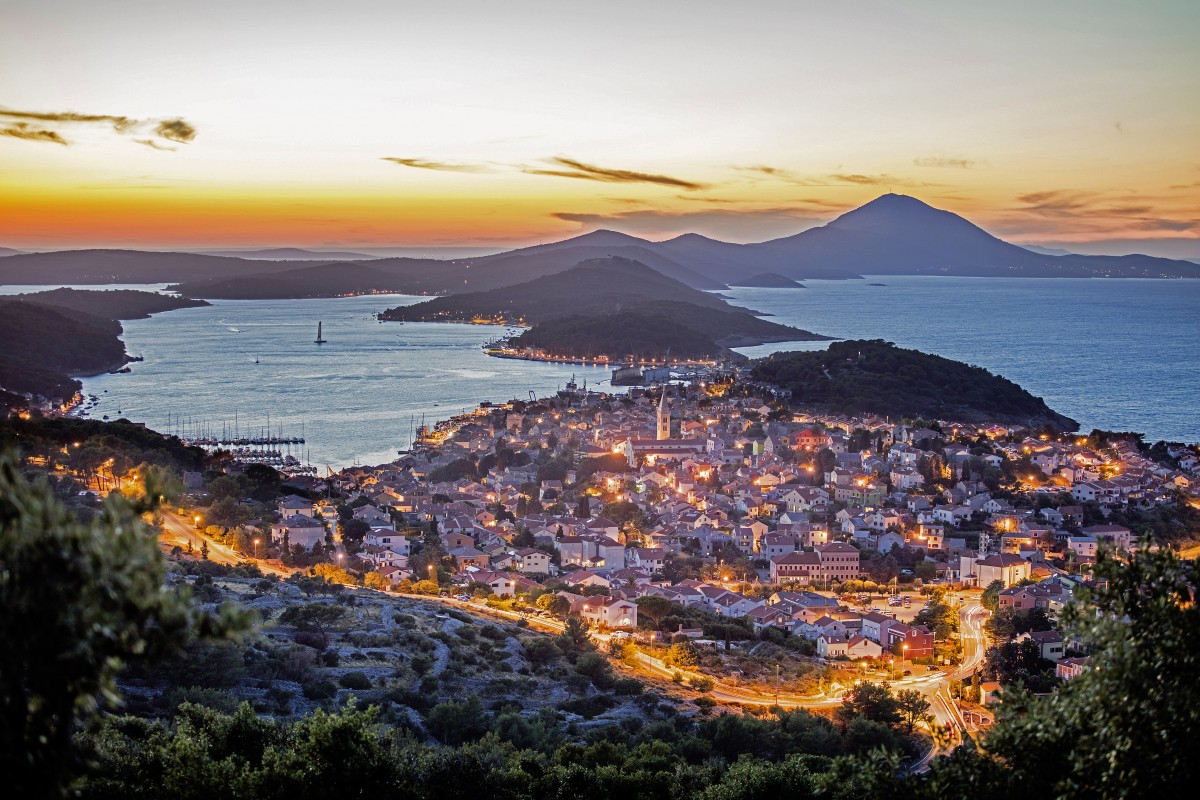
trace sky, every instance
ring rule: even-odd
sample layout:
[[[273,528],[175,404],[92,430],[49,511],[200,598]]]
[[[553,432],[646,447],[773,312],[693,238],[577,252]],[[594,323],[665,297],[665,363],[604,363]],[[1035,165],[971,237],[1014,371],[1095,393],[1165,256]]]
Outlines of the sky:
[[[1200,259],[1200,4],[1193,0],[966,3],[659,0],[630,2],[262,0],[232,2],[0,0],[0,246],[22,249],[129,247],[160,249],[291,246],[338,249],[461,246],[503,249],[609,227],[656,240],[691,231],[734,242],[763,241],[814,227],[885,192],[905,193],[965,216],[1003,239],[1091,252],[1138,252]]]

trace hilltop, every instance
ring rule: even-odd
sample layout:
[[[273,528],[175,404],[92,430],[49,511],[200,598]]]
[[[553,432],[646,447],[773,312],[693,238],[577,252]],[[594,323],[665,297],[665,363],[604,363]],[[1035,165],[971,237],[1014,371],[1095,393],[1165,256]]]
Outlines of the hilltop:
[[[558,316],[615,311],[632,304],[661,301],[682,301],[700,308],[723,310],[732,309],[720,296],[691,288],[638,262],[618,257],[584,260],[567,270],[518,284],[489,291],[456,294],[412,305],[389,309],[379,316],[384,319],[419,321],[471,320],[475,318],[501,319],[511,322],[522,320],[533,323]]]
[[[1036,426],[1049,424],[1061,430],[1076,431],[1079,423],[1051,410],[1044,401],[1012,382],[981,368],[915,350],[902,348],[882,340],[853,340],[832,343],[826,351],[776,353],[753,364],[752,379],[790,390],[792,403],[826,408],[839,413],[872,413],[897,417],[955,419],[965,422],[1001,421]]]
[[[568,270],[533,281],[492,291],[448,296],[413,305],[389,309],[380,315],[380,319],[416,321],[484,321],[513,324],[533,324],[533,328],[510,342],[515,346],[577,357],[604,355],[618,357],[630,354],[661,355],[669,351],[678,357],[729,356],[727,348],[771,342],[824,339],[816,334],[765,320],[746,309],[730,305],[717,295],[690,288],[635,261],[614,257],[585,261]]]

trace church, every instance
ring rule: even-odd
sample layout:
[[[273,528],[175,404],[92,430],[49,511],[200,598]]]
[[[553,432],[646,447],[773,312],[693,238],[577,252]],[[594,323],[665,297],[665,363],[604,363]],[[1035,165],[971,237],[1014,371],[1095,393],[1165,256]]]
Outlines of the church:
[[[663,386],[656,415],[656,438],[652,439],[630,438],[623,443],[622,449],[631,467],[636,467],[640,457],[653,464],[656,460],[676,460],[693,456],[703,452],[705,443],[701,440],[693,439],[671,439],[672,422],[670,405],[667,396],[668,386]]]

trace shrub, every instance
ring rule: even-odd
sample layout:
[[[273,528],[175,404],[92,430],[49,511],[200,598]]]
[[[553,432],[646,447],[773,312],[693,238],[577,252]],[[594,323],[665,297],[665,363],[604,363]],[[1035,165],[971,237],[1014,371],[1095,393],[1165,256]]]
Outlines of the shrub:
[[[304,684],[302,690],[304,697],[310,700],[322,700],[335,697],[337,693],[337,686],[330,679],[320,679]]]
[[[341,676],[339,680],[340,685],[345,688],[355,690],[367,690],[372,688],[372,683],[369,677],[362,672],[355,671],[347,673]]]

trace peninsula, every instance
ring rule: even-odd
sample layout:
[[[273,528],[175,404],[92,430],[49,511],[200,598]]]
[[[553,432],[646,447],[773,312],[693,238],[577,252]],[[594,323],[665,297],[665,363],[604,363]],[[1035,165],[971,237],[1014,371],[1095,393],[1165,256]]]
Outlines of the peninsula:
[[[823,408],[836,413],[874,413],[900,417],[931,418],[953,418],[968,422],[996,421],[1038,427],[1049,425],[1061,431],[1077,431],[1079,423],[1050,409],[1045,402],[1014,383],[983,368],[898,346],[880,339],[835,342],[824,352],[779,352],[756,362],[751,373],[754,380],[782,388],[794,403]]]
[[[452,295],[388,310],[379,315],[382,320],[464,322],[533,326],[530,330],[510,340],[508,348],[536,358],[536,352],[576,358],[666,355],[667,351],[681,358],[710,358],[734,356],[728,348],[772,342],[822,340],[829,338],[766,320],[747,309],[731,305],[719,295],[694,289],[633,260],[612,257],[586,260],[565,271],[520,284],[491,291]]]

